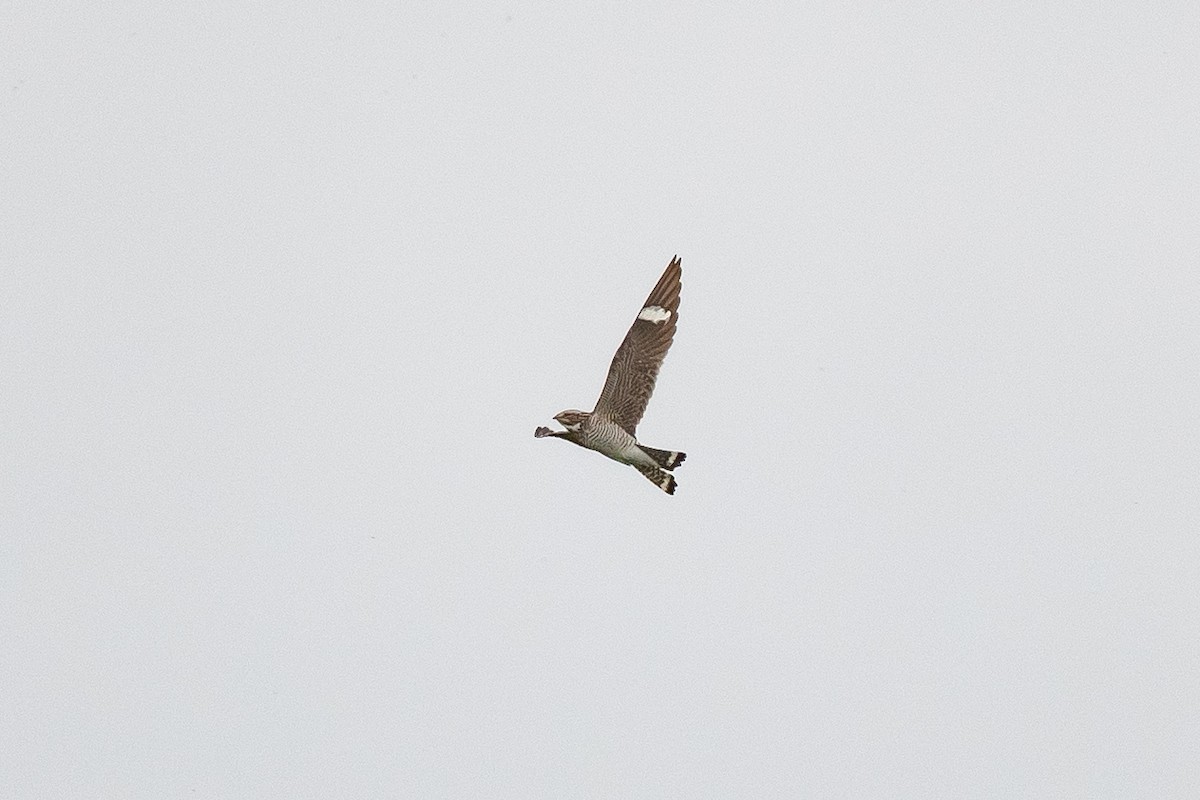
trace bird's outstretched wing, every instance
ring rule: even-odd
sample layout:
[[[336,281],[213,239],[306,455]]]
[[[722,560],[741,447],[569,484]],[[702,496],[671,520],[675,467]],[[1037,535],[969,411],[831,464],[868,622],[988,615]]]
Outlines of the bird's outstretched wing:
[[[604,387],[592,414],[612,420],[633,436],[652,395],[659,370],[672,342],[677,322],[681,288],[681,271],[680,260],[677,255],[669,264],[645,303],[612,360]]]

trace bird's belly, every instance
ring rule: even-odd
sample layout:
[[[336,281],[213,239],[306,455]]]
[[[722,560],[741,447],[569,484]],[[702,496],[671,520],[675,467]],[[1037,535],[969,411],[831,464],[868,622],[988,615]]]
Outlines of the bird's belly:
[[[648,459],[645,453],[638,448],[636,440],[626,432],[620,429],[614,430],[598,430],[590,443],[591,448],[612,459],[625,464],[639,464]]]
[[[639,466],[637,465],[647,466],[654,465],[655,462],[643,451],[637,446],[636,441],[631,438],[628,442],[624,442],[619,446],[604,454],[619,462],[630,465]]]

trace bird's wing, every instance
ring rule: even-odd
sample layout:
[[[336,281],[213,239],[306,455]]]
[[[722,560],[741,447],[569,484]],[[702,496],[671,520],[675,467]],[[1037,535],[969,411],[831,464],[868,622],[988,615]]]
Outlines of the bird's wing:
[[[632,435],[636,435],[636,428],[652,395],[659,370],[672,342],[677,322],[681,288],[681,261],[677,255],[670,263],[646,301],[613,358],[604,387],[594,410],[593,414],[613,421]]]

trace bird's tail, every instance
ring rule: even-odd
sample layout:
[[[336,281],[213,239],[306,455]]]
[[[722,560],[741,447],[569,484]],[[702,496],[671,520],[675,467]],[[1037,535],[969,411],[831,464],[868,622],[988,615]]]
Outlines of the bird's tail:
[[[649,480],[669,495],[673,495],[676,488],[676,481],[673,475],[657,467],[652,466],[639,465],[635,467]]]
[[[681,464],[686,459],[686,454],[682,452],[661,450],[638,445],[640,449],[657,463],[664,469],[668,470],[672,470]]]

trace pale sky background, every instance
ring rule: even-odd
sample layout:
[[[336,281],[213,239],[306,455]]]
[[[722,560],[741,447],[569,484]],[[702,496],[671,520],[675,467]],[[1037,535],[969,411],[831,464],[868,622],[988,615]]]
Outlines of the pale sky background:
[[[294,4],[0,2],[0,798],[1195,797],[1200,781],[1200,5],[1171,3]],[[622,465],[532,432],[564,407],[592,407],[615,347],[673,254],[684,264],[680,327],[640,433],[645,444],[689,452],[673,498]]]

